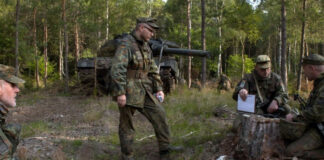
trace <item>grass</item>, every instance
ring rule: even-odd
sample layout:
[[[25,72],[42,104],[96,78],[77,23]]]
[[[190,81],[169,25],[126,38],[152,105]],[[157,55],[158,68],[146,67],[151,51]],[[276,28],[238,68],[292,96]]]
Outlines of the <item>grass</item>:
[[[88,122],[93,122],[99,120],[103,117],[104,113],[102,110],[90,110],[86,112],[83,114],[83,116],[85,121]]]
[[[231,97],[232,92],[228,92],[221,94],[215,89],[206,88],[201,90],[193,89],[189,89],[185,88],[177,88],[172,94],[167,96],[163,105],[165,109],[169,126],[170,127],[172,144],[185,146],[185,148],[191,150],[184,153],[175,153],[171,156],[175,159],[193,159],[202,157],[202,154],[206,154],[203,150],[203,145],[209,142],[219,142],[224,136],[228,130],[229,126],[223,122],[216,119],[213,114],[214,109],[218,107],[222,107],[226,105],[230,110],[235,110],[236,102]],[[84,123],[102,125],[102,121],[109,121],[110,125],[117,126],[110,130],[108,135],[91,135],[87,141],[95,143],[106,144],[113,147],[109,149],[115,154],[109,153],[109,159],[119,159],[119,152],[118,119],[118,108],[116,103],[112,102],[110,97],[90,97],[82,100],[80,107],[89,109],[82,113]],[[153,147],[154,151],[157,150],[156,139],[155,137],[147,138],[142,141],[135,140],[151,135],[155,135],[151,126],[146,118],[136,116],[133,118],[135,129],[135,137],[134,146],[136,159],[140,159],[149,155],[141,147],[146,146]],[[60,133],[68,130],[72,128],[68,125],[76,126],[80,122],[71,120],[70,124],[51,124],[47,122],[41,121],[34,122],[23,124],[22,135],[23,138],[50,132],[58,129]],[[79,148],[86,142],[83,140],[61,140],[57,143],[63,145],[64,151],[70,155],[75,155]],[[99,153],[94,159],[107,159],[107,154]],[[32,103],[36,102],[42,96],[35,94]],[[28,97],[22,103],[31,103]],[[105,114],[106,110],[110,113]],[[108,115],[115,115],[113,116],[106,116]]]
[[[49,124],[43,121],[35,121],[37,122],[26,123],[22,125],[21,137],[23,138],[32,137],[32,136],[41,134],[45,132],[49,132],[50,130]]]
[[[219,94],[216,89],[209,89],[207,88],[200,91],[196,89],[190,89],[186,88],[182,89],[178,88],[177,90],[170,95],[167,96],[163,105],[165,108],[167,115],[168,123],[171,131],[172,137],[172,143],[176,145],[181,145],[191,149],[195,151],[195,155],[191,155],[189,156],[185,154],[175,155],[180,159],[179,157],[185,157],[182,159],[187,159],[191,156],[195,157],[199,157],[202,149],[200,145],[205,143],[209,141],[220,141],[224,136],[230,127],[223,123],[214,120],[213,112],[214,108],[218,107],[227,106],[231,110],[235,110],[236,103],[231,97],[232,92],[228,92],[223,94]],[[136,126],[136,137],[144,137],[153,134],[152,130],[150,130]],[[134,142],[137,143],[147,143],[147,141],[155,141],[155,138],[149,138],[141,142]]]

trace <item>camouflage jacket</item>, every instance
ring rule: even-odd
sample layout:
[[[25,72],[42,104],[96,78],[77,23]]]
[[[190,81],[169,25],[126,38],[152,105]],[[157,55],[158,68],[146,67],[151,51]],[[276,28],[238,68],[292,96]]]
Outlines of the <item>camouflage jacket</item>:
[[[126,95],[126,105],[137,107],[143,107],[145,100],[146,94],[156,93],[158,91],[162,91],[162,82],[159,75],[157,66],[154,61],[152,56],[152,52],[148,44],[136,36],[134,30],[132,33],[124,37],[121,42],[116,51],[114,56],[110,73],[112,81],[112,96]]]
[[[10,159],[15,151],[15,150],[19,143],[19,136],[21,128],[21,126],[17,124],[8,124],[5,122],[5,118],[6,118],[8,113],[8,109],[5,105],[0,102],[0,159]]]
[[[0,102],[0,126],[3,126],[5,124],[5,120],[7,115],[9,111],[7,107],[5,105]]]
[[[261,101],[258,95],[256,86],[255,81],[253,76],[255,76],[256,80],[258,81],[258,85],[260,90],[260,93],[263,99],[264,103],[269,105],[273,99],[277,101],[279,106],[284,106],[288,101],[288,96],[287,92],[286,92],[281,79],[280,76],[275,73],[271,72],[270,76],[267,78],[263,78],[258,75],[255,70],[250,74],[246,74],[242,80],[240,81],[236,87],[232,98],[237,101],[238,95],[240,90],[245,88],[248,92],[248,94],[252,94],[256,95],[256,106],[260,106],[262,102]]]
[[[302,111],[301,114],[305,121],[309,123],[317,123],[324,122],[324,73],[322,73],[320,77],[315,80],[313,85],[313,89],[310,94],[305,107]]]

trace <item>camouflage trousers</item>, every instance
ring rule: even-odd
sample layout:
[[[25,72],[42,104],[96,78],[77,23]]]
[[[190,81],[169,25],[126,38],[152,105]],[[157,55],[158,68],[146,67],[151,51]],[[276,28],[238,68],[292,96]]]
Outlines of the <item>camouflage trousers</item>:
[[[125,157],[131,157],[133,154],[133,150],[132,145],[134,140],[134,136],[135,130],[133,125],[132,118],[136,110],[138,111],[147,118],[152,125],[153,126],[158,143],[160,151],[165,150],[167,150],[170,142],[170,134],[168,126],[166,119],[166,114],[164,109],[160,104],[156,104],[147,96],[146,95],[145,101],[144,108],[136,108],[132,106],[119,107],[120,114],[119,135],[121,147],[122,156]],[[128,158],[123,158],[126,159]]]
[[[324,142],[323,144],[324,139],[322,135],[320,133],[316,128],[311,128],[305,132],[302,137],[294,141],[288,145],[286,150],[287,154],[292,156],[296,156],[309,159],[323,159],[324,157]]]
[[[21,126],[17,124],[5,124],[7,125],[2,125],[0,129],[0,160],[7,159],[11,159],[19,143],[19,136],[21,128]]]

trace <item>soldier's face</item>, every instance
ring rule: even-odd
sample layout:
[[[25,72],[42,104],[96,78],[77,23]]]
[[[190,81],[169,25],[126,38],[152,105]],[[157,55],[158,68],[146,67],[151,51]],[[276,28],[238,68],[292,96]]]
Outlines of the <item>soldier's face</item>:
[[[11,107],[15,107],[16,105],[16,99],[17,93],[21,90],[19,90],[18,86],[12,83],[7,82],[3,80],[0,80],[0,101],[7,106]]]
[[[141,37],[144,41],[148,42],[154,35],[155,30],[147,25],[142,25],[141,28]]]
[[[271,68],[268,68],[264,69],[259,67],[261,66],[256,65],[255,70],[256,70],[258,75],[263,78],[265,78],[269,77],[271,72]]]
[[[308,78],[307,79],[311,81],[315,79],[316,77],[315,78],[314,74],[313,70],[314,72],[314,67],[311,65],[305,64],[304,66],[303,64],[303,69],[304,73],[303,71],[304,75]]]

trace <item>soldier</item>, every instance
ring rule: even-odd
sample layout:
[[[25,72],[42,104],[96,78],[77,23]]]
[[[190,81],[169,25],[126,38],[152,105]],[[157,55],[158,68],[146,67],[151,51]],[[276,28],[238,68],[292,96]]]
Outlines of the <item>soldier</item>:
[[[324,98],[324,57],[320,55],[316,54],[311,54],[304,58],[302,62],[304,73],[308,80],[314,81],[313,85],[313,89],[310,94],[306,104],[302,109],[302,113],[298,116],[291,113],[286,115],[286,120],[289,121],[305,122],[307,126],[306,130],[302,136],[298,138],[287,146],[287,153],[292,156],[299,156],[308,159],[324,159],[324,146],[323,148],[324,134]]]
[[[221,74],[220,79],[218,83],[218,89],[219,91],[223,90],[228,91],[231,89],[231,81],[225,74]]]
[[[290,108],[287,104],[288,100],[288,95],[284,87],[280,76],[272,72],[271,71],[271,64],[269,56],[265,55],[259,55],[256,59],[256,63],[255,68],[251,74],[246,74],[242,80],[237,85],[233,94],[233,99],[237,101],[239,95],[243,101],[246,99],[248,94],[252,94],[256,95],[256,114],[265,115],[271,117],[283,117],[289,112]]]
[[[7,109],[10,107],[15,107],[16,105],[16,100],[15,98],[20,90],[19,91],[18,84],[20,83],[24,83],[25,81],[15,76],[14,75],[14,69],[15,68],[0,64],[0,159],[11,159],[13,158],[13,154],[15,151],[18,145],[19,141],[19,136],[21,128],[20,125],[16,124],[8,124],[4,121],[7,115],[9,110]]]
[[[111,69],[112,89],[112,95],[116,100],[119,107],[120,114],[119,135],[122,155],[122,159],[133,159],[133,150],[132,145],[134,137],[134,129],[132,121],[132,118],[136,110],[143,114],[150,122],[154,128],[159,147],[160,154],[161,158],[167,158],[170,151],[177,150],[181,150],[181,147],[174,147],[170,146],[170,134],[164,109],[161,104],[164,98],[164,94],[162,90],[162,82],[159,75],[157,66],[152,58],[152,52],[147,43],[159,28],[156,23],[156,19],[150,18],[138,18],[136,28],[128,35],[123,38],[115,53]]]

